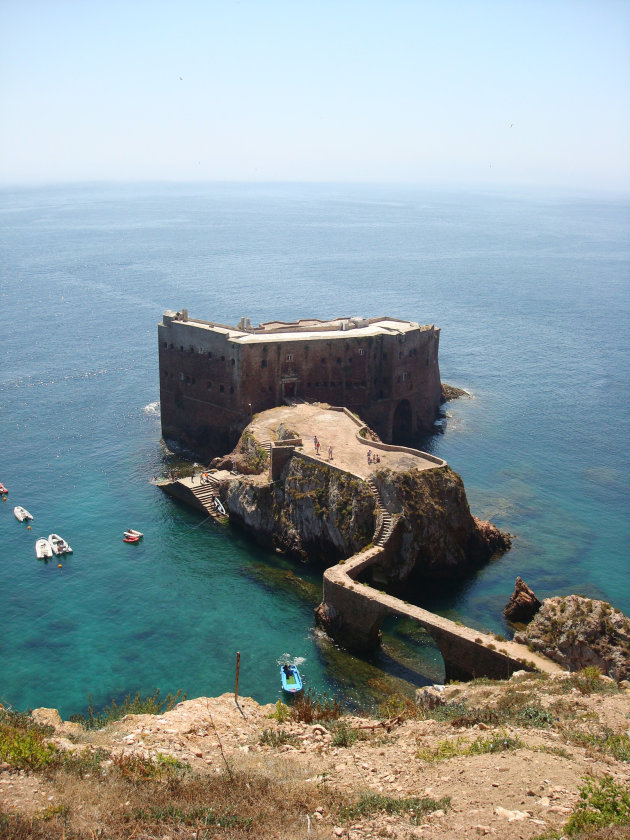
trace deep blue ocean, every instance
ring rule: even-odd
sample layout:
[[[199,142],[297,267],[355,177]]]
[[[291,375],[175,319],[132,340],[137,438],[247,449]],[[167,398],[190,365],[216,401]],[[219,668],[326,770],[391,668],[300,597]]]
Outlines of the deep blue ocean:
[[[183,690],[190,697],[233,691],[236,650],[241,652],[240,693],[268,703],[280,697],[277,661],[286,653],[300,661],[307,686],[368,704],[384,691],[403,691],[444,678],[440,654],[415,626],[393,620],[386,625],[382,651],[361,661],[338,650],[314,631],[313,610],[321,596],[321,573],[257,547],[239,532],[204,521],[203,516],[162,495],[149,480],[164,469],[158,402],[157,325],[164,310],[186,307],[192,316],[228,323],[316,317],[392,315],[441,326],[440,364],[443,381],[466,388],[475,396],[448,404],[448,430],[425,444],[463,476],[472,511],[516,535],[512,551],[455,585],[413,593],[418,603],[474,626],[507,633],[501,613],[519,574],[542,597],[577,592],[608,600],[630,615],[630,271],[630,203],[622,198],[541,194],[461,193],[395,186],[208,185],[94,185],[9,189],[1,191],[0,360],[0,480],[11,492],[0,508],[0,700],[19,708],[54,705],[65,716],[86,709],[88,692],[98,705],[128,693]],[[35,538],[60,533],[75,549],[60,568],[35,560]],[[30,531],[12,516],[13,505],[23,504],[35,517]],[[146,533],[141,545],[123,545],[122,531],[133,526]]]

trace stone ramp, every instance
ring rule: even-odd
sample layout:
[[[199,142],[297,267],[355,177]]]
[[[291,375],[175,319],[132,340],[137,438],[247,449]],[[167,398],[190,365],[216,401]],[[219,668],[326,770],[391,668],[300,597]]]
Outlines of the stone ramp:
[[[405,617],[417,622],[433,637],[444,659],[447,680],[460,679],[464,680],[476,677],[505,678],[517,670],[538,671],[549,674],[564,672],[560,665],[516,642],[498,641],[493,635],[475,630],[401,600],[357,581],[359,574],[379,561],[384,548],[376,546],[324,571],[323,610],[335,617],[341,637],[351,647],[368,649],[378,644],[381,623],[387,615]]]

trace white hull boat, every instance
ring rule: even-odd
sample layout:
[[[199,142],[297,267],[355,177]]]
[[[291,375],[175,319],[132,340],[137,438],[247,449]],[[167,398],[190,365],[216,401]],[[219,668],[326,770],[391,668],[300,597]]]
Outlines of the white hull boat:
[[[27,520],[33,520],[33,516],[24,508],[20,506],[16,506],[13,511],[15,516],[19,521],[23,522]]]
[[[57,534],[52,534],[48,536],[48,541],[55,555],[59,555],[68,553],[72,553],[72,550],[68,543]]]
[[[214,504],[215,508],[220,514],[225,516],[226,512],[224,507],[218,497],[214,496],[213,499]]]
[[[52,557],[53,552],[50,544],[48,540],[42,538],[37,540],[35,546],[35,551],[37,559],[47,559]]]

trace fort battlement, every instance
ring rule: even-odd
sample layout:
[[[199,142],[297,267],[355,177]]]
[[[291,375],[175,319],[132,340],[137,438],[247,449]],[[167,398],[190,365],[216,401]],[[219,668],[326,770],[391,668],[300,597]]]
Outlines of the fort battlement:
[[[165,312],[158,328],[162,435],[206,458],[229,451],[254,414],[294,399],[345,406],[360,416],[386,442],[409,443],[415,434],[429,430],[436,416],[440,404],[439,328],[392,317],[369,318],[345,317],[330,320],[304,319],[294,322],[273,321],[254,326],[244,317],[236,327],[189,317],[187,310]]]

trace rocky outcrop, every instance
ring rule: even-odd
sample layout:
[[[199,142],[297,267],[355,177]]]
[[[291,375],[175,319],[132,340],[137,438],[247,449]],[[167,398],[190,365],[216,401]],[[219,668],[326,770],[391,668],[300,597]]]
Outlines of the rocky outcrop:
[[[392,540],[395,551],[390,552],[386,572],[391,583],[402,583],[412,574],[419,578],[457,578],[472,567],[486,561],[494,555],[509,550],[511,537],[490,523],[480,521],[471,515],[461,477],[447,466],[433,470],[410,470],[406,472],[379,471],[374,478],[386,508],[396,518]]]
[[[505,618],[512,623],[527,623],[531,621],[541,606],[541,603],[532,591],[519,575],[516,579],[514,591],[508,603],[503,611]]]
[[[230,454],[221,456],[213,459],[210,464],[211,467],[220,470],[236,470],[239,474],[246,475],[262,474],[267,468],[269,463],[268,452],[254,437],[247,429],[241,436],[235,448]]]
[[[370,542],[375,526],[375,500],[366,483],[348,474],[296,456],[287,465],[280,481],[274,484],[256,485],[245,479],[231,482],[226,494],[226,503],[232,520],[255,536],[259,541],[302,558],[329,565],[355,553]]]
[[[442,404],[449,401],[457,399],[464,396],[470,397],[470,393],[460,387],[452,386],[442,382],[441,385],[441,397],[440,401]]]
[[[224,499],[232,521],[251,533],[260,543],[329,566],[356,553],[372,541],[376,523],[376,500],[367,483],[351,475],[297,456],[288,463],[279,482],[258,484],[246,478],[230,481]],[[381,571],[389,585],[401,584],[412,574],[421,578],[452,578],[460,576],[470,568],[509,548],[509,536],[489,523],[480,521],[471,515],[460,475],[445,467],[436,470],[380,471],[374,478],[385,507],[392,516],[394,526],[386,562]]]
[[[630,678],[630,619],[606,602],[590,599],[577,595],[546,599],[533,620],[529,623],[524,631],[515,634],[514,640],[528,645],[564,666],[567,670],[576,671],[588,666],[596,666],[605,674],[618,681]]]

